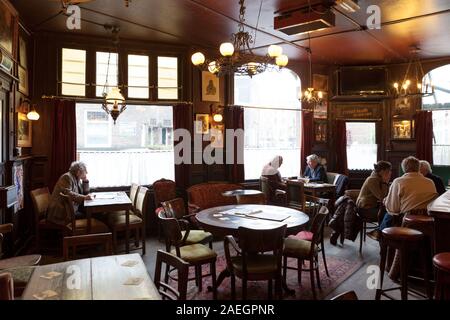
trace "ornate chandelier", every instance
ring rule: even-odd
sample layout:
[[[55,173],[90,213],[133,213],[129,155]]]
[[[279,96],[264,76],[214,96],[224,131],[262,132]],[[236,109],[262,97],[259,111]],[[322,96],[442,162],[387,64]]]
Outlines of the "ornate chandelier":
[[[238,32],[231,35],[231,42],[222,43],[220,46],[220,52],[222,56],[214,60],[207,60],[202,52],[197,52],[192,55],[191,60],[193,64],[203,70],[207,70],[212,73],[221,76],[227,74],[231,74],[247,76],[251,77],[255,75],[263,72],[275,65],[280,69],[288,64],[288,57],[282,53],[282,47],[275,45],[269,45],[267,56],[258,56],[253,53],[250,45],[255,41],[248,31],[244,31],[245,13],[246,8],[244,5],[244,0],[239,0],[240,10],[239,17]]]
[[[406,97],[424,97],[429,96],[434,94],[434,85],[432,84],[431,77],[429,73],[425,75],[422,65],[418,57],[418,53],[420,52],[420,49],[416,47],[412,47],[410,50],[411,57],[408,63],[407,69],[405,74],[401,83],[397,82],[393,83],[393,92],[392,96],[395,98]]]
[[[311,42],[309,38],[309,48],[306,49],[308,54],[309,68],[309,85],[311,86],[306,89],[303,94],[301,90],[300,90],[298,94],[298,98],[303,102],[305,102],[311,104],[321,103],[323,99],[324,95],[324,92],[317,90],[313,87],[312,63],[312,57]]]

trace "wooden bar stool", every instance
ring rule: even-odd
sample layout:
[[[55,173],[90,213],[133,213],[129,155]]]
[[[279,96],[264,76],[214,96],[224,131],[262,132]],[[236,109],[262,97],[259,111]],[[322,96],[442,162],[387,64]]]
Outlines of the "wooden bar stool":
[[[419,248],[421,252],[424,266],[424,278],[427,291],[427,295],[430,299],[432,298],[431,289],[429,281],[429,268],[426,259],[428,248],[424,243],[424,234],[420,231],[409,228],[401,227],[390,227],[382,230],[381,243],[380,275],[380,287],[376,292],[375,300],[380,300],[382,294],[390,299],[394,299],[392,297],[386,294],[386,292],[398,289],[401,289],[401,300],[407,300],[408,288],[408,271],[409,251],[412,249]],[[400,258],[401,286],[399,287],[383,290],[382,288],[388,247],[399,250]]]
[[[435,299],[440,300],[450,299],[450,252],[441,253],[437,254],[433,257],[433,264],[437,272],[436,276]]]

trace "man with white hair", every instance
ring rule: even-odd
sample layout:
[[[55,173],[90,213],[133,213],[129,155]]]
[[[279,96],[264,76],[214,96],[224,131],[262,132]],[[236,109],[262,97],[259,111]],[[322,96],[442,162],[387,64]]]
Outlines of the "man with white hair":
[[[315,154],[314,154],[307,156],[306,161],[307,159],[307,165],[308,165],[305,171],[303,176],[307,179],[308,177],[310,182],[315,182],[320,181],[325,183],[328,182],[326,172],[324,167],[319,163],[320,161],[319,157]]]
[[[54,223],[65,225],[70,222],[71,217],[68,217],[64,204],[66,200],[59,194],[62,193],[69,196],[72,200],[76,214],[80,215],[82,214],[78,212],[79,206],[83,204],[84,200],[90,200],[92,199],[91,195],[83,195],[82,181],[87,181],[87,172],[86,165],[82,162],[76,161],[71,164],[68,172],[62,175],[57,182],[52,193],[47,213],[47,220]]]
[[[432,170],[429,162],[421,159],[420,164],[420,172],[423,176],[432,180],[433,181],[436,188],[438,194],[441,195],[446,192],[446,190],[444,184],[442,180],[439,176],[432,174]]]

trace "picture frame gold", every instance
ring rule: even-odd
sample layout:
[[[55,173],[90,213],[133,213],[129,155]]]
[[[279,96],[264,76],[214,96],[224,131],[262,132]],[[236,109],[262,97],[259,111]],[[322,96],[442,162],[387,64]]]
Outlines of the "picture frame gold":
[[[24,95],[28,96],[29,91],[28,84],[28,73],[26,69],[20,65],[18,67],[18,72],[19,84],[18,88],[19,92],[23,93]]]
[[[210,139],[211,143],[211,147],[220,149],[224,148],[224,131],[225,127],[224,124],[216,124],[211,126],[211,131],[210,129],[211,137]]]
[[[414,127],[413,121],[409,119],[397,119],[392,121],[392,139],[397,140],[406,140],[414,138],[413,137],[413,133]]]
[[[20,147],[31,147],[32,145],[32,121],[28,119],[25,113],[19,112],[18,111],[17,133],[17,146]]]
[[[329,92],[328,91],[328,77],[327,75],[317,74],[313,74],[313,87],[315,91]]]
[[[206,101],[219,102],[220,100],[220,79],[215,75],[211,73],[206,71],[202,71],[202,101]]]
[[[195,115],[195,133],[198,134],[207,134],[209,133],[210,119],[210,114],[198,113],[196,114]]]
[[[327,122],[325,121],[314,122],[314,139],[316,143],[326,143],[327,141]]]

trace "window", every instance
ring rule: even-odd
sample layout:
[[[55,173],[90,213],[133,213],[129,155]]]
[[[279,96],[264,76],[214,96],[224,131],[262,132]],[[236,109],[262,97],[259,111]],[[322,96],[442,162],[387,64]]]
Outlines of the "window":
[[[129,186],[133,182],[145,185],[150,184],[162,177],[174,180],[173,124],[172,118],[172,106],[153,106],[127,105],[126,111],[120,115],[116,125],[112,124],[111,117],[102,110],[100,104],[77,103],[76,110],[77,132],[77,152],[79,160],[84,161],[87,165],[91,187]]]
[[[279,172],[284,176],[298,176],[300,172],[300,135],[301,131],[300,112],[300,103],[297,97],[300,87],[300,79],[296,74],[286,68],[279,71],[267,71],[251,78],[235,76],[235,104],[249,107],[245,109],[244,116],[245,133],[244,138],[244,155],[245,179],[259,179],[263,167],[277,155],[282,155],[283,163]]]
[[[97,52],[96,55],[96,96],[102,96],[104,92],[108,93],[111,89],[113,87],[118,85],[118,53],[101,52]],[[106,81],[108,86],[106,88],[105,86]],[[109,60],[109,66],[107,65]]]
[[[86,68],[86,51],[73,49],[63,48],[62,51],[62,82],[61,91],[62,95],[81,96],[85,96]]]
[[[178,99],[178,58],[174,57],[167,57],[159,56],[157,60],[158,70],[158,99]]]
[[[434,137],[433,142],[433,163],[436,165],[450,165],[450,80],[448,76],[450,72],[450,64],[432,70],[429,74],[433,83],[438,85],[435,86],[435,93],[431,96],[423,98],[423,108],[425,109],[432,110],[433,124],[433,133]]]
[[[142,55],[128,55],[128,97],[135,98],[140,98],[147,99],[149,96],[149,57]]]
[[[377,154],[378,146],[376,142],[376,123],[372,122],[346,122],[347,148],[347,155],[348,169],[353,170],[367,170],[373,168],[373,164],[377,162]]]

